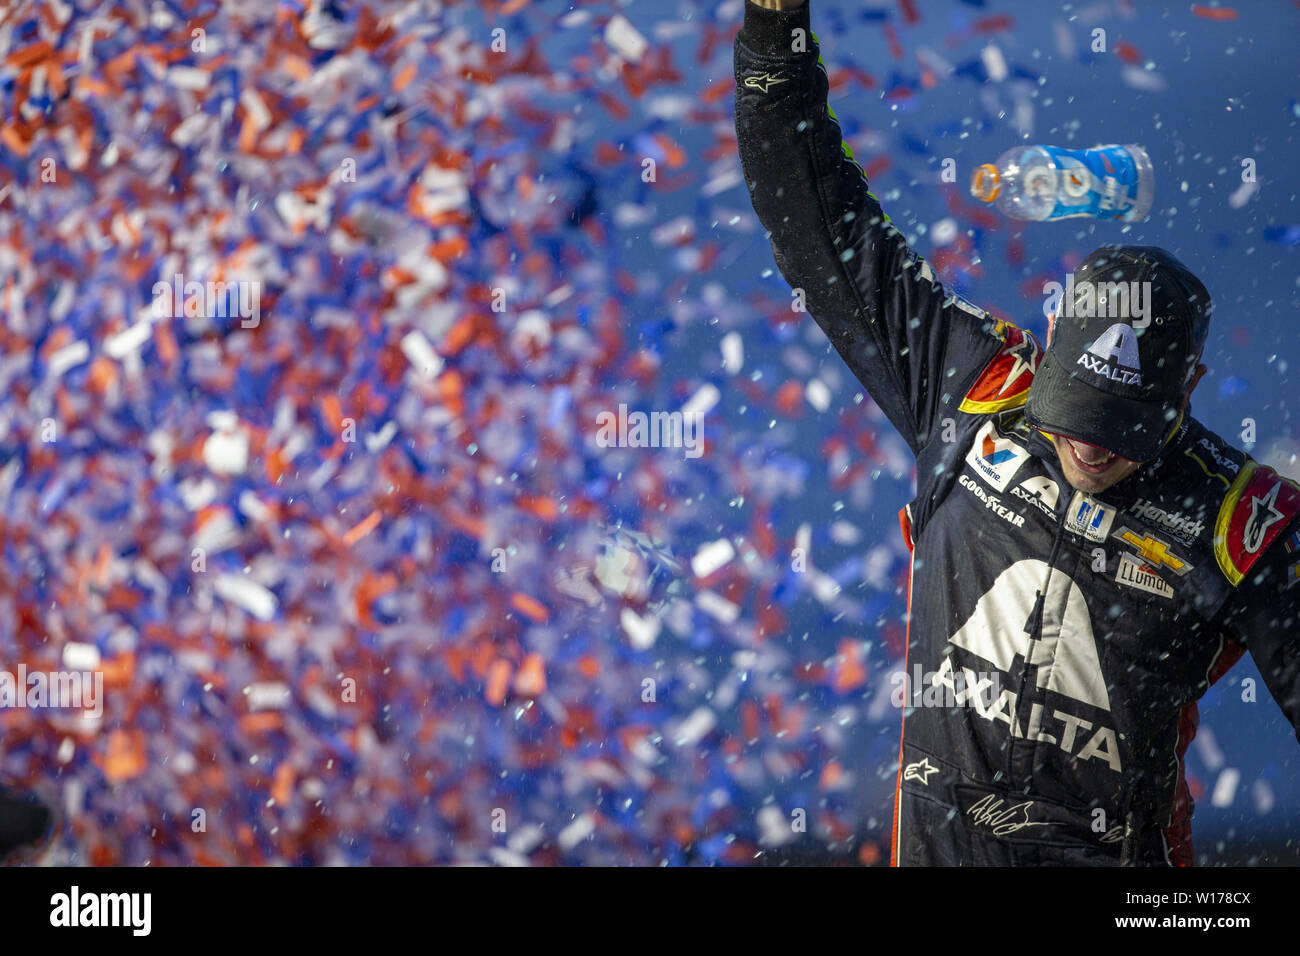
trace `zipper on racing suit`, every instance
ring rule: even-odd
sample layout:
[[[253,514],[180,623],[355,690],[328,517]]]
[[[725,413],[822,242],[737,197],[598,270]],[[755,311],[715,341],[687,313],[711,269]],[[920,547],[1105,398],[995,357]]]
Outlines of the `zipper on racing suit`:
[[[1029,727],[1028,717],[1032,712],[1033,701],[1029,701],[1024,723],[1021,719],[1021,711],[1027,701],[1026,691],[1030,677],[1031,660],[1041,636],[1042,624],[1052,574],[1056,570],[1055,563],[1059,556],[1064,536],[1065,523],[1069,510],[1067,506],[1057,520],[1051,549],[1049,553],[1047,577],[1038,593],[1026,627],[1029,639],[1017,686],[1015,711],[1012,715],[1015,726]],[[1029,773],[1022,783],[1015,775],[1016,738],[1013,734],[1009,739],[1007,750],[1007,784],[1011,786],[1022,785],[1026,793],[1032,791],[1032,772],[1035,752],[1039,742],[1026,736],[1025,740],[1029,746]]]

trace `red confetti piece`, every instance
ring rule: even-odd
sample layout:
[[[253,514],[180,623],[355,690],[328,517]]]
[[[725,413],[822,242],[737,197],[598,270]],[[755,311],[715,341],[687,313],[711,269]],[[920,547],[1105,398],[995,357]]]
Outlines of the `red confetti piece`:
[[[1211,7],[1201,4],[1193,4],[1191,10],[1194,15],[1205,19],[1222,22],[1238,19],[1238,10],[1228,7]],[[1296,3],[1299,8],[1300,3]]]

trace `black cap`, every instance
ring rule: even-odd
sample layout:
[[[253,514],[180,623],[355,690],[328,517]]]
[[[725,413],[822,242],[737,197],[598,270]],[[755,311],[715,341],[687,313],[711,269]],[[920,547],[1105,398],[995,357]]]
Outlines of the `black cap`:
[[[1207,336],[1212,306],[1206,287],[1172,254],[1153,246],[1104,246],[1090,254],[1065,284],[1050,343],[1031,387],[1025,410],[1032,427],[1096,445],[1132,461],[1155,460],[1174,428]]]

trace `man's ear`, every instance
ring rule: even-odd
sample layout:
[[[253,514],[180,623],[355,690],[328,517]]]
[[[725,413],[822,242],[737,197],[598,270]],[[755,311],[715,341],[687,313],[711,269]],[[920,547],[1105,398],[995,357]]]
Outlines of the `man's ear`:
[[[1192,393],[1203,376],[1208,371],[1208,367],[1204,363],[1198,364],[1188,388],[1185,393],[1182,405],[1183,409],[1188,405]]]
[[[1056,315],[1054,311],[1048,314],[1048,326],[1046,338],[1046,347],[1050,347]]]

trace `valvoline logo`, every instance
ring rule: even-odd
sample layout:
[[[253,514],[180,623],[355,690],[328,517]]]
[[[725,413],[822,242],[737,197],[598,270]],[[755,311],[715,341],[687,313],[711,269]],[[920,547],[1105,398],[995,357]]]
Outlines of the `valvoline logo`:
[[[1012,477],[1029,457],[1029,452],[1010,438],[999,433],[990,418],[977,434],[967,455],[967,463],[984,482],[996,490],[1005,491]]]
[[[1002,464],[1015,457],[1015,452],[1012,448],[998,449],[997,444],[992,437],[986,435],[982,442],[982,458],[987,465],[994,466]]]

